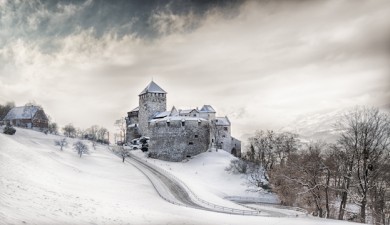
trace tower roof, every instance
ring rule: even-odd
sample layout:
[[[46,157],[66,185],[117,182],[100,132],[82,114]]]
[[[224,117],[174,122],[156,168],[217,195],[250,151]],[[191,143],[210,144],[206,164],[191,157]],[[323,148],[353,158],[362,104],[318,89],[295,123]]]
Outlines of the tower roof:
[[[162,93],[166,94],[168,92],[166,92],[153,81],[152,80],[149,84],[139,95],[142,95],[148,93]]]
[[[216,112],[212,106],[210,105],[204,105],[201,109],[200,111],[202,112],[215,113],[216,113]]]

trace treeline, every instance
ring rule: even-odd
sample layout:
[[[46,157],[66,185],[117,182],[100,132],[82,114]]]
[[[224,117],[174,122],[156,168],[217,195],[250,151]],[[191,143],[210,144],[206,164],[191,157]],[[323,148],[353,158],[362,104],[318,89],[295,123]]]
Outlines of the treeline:
[[[360,107],[344,115],[339,121],[335,122],[335,127],[339,134],[337,142],[332,144],[320,141],[308,143],[302,143],[296,134],[288,133],[276,133],[272,131],[259,131],[249,139],[250,145],[249,150],[244,156],[245,161],[249,162],[250,168],[262,168],[255,170],[254,174],[249,173],[248,179],[251,186],[262,190],[270,186],[273,192],[277,193],[282,203],[289,206],[298,206],[306,209],[315,215],[320,217],[388,225],[390,224],[390,118],[389,114],[381,112],[377,109]],[[357,206],[358,210],[349,209],[351,205]],[[244,166],[236,165],[239,169]]]
[[[66,137],[77,138],[89,140],[100,143],[105,144],[109,144],[109,133],[108,129],[105,128],[97,125],[94,125],[86,129],[77,128],[72,124],[71,123],[66,125],[62,128],[63,133]]]
[[[7,114],[11,109],[15,107],[15,103],[13,102],[8,102],[4,104],[5,105],[0,104],[0,121],[2,121]]]

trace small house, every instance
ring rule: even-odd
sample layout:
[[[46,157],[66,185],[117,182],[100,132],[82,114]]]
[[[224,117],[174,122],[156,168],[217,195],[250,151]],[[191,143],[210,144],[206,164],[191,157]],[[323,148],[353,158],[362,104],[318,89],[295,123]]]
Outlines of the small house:
[[[48,128],[49,119],[42,108],[38,106],[36,106],[30,105],[32,106],[27,106],[15,107],[10,110],[4,118],[3,121],[4,124],[8,124],[8,123],[14,126],[29,128],[31,129],[34,128],[41,130],[47,130]]]

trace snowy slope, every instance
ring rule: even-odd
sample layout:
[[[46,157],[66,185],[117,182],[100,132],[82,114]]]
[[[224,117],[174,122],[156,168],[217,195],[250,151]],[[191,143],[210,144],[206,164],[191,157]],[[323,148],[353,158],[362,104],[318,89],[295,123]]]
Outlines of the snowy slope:
[[[85,155],[81,158],[69,147],[61,152],[52,142],[60,137],[22,129],[17,129],[16,135],[10,136],[0,133],[0,224],[261,224],[351,224],[338,221],[317,219],[309,217],[301,218],[280,218],[231,215],[209,212],[173,205],[162,200],[142,173],[130,165],[122,162],[103,146],[98,146],[97,150],[91,150],[91,155]],[[222,188],[215,188],[208,186],[205,190],[211,190],[212,195]],[[236,192],[226,189],[219,192],[227,194]],[[76,141],[69,139],[70,143]]]
[[[277,203],[278,201],[277,197],[273,194],[251,192],[247,192],[247,188],[245,176],[240,174],[231,174],[224,170],[230,163],[231,159],[236,159],[233,155],[221,150],[202,153],[188,160],[181,162],[168,162],[160,160],[148,158],[139,150],[133,152],[138,156],[145,159],[149,162],[170,172],[183,181],[202,198],[207,199],[214,199],[213,203],[217,204],[218,203],[227,207],[229,206],[217,199],[225,198],[231,196],[236,196],[258,198],[258,199],[268,203]]]

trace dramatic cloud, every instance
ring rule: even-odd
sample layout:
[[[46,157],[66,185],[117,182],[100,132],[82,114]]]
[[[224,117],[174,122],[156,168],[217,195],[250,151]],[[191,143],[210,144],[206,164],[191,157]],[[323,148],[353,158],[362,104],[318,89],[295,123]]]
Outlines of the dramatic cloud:
[[[53,118],[62,125],[71,122],[81,127],[97,124],[112,128],[112,123],[138,104],[138,93],[153,79],[168,92],[168,107],[174,105],[180,108],[201,106],[205,104],[212,104],[221,116],[228,115],[233,123],[233,134],[239,137],[256,129],[277,129],[286,125],[302,114],[325,112],[357,105],[370,105],[380,107],[388,107],[390,92],[389,58],[390,54],[390,3],[385,0],[356,2],[351,0],[309,1],[185,1],[151,1],[146,4],[124,1],[113,3],[106,1],[78,1],[65,3],[52,1],[4,1],[0,2],[0,102],[13,101],[20,105],[32,100],[42,105]]]

